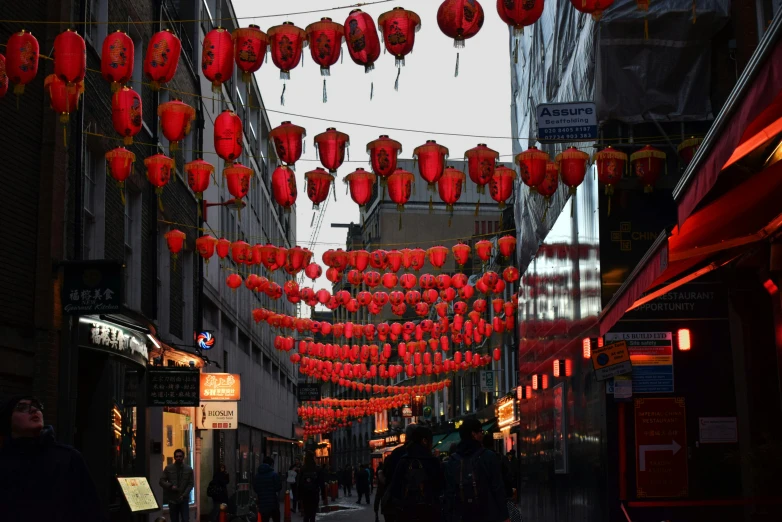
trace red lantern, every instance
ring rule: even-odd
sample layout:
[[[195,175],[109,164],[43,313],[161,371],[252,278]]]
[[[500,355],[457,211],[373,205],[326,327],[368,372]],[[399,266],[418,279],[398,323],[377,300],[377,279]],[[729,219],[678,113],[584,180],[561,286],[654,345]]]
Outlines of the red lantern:
[[[466,264],[469,259],[470,254],[471,250],[469,245],[460,242],[452,247],[452,251],[457,265],[461,268]]]
[[[369,265],[378,270],[384,270],[387,264],[386,253],[384,250],[380,249],[374,251],[370,254]]]
[[[523,34],[523,28],[533,24],[541,17],[544,6],[544,0],[525,0],[521,1],[497,1],[497,10],[500,17],[505,23],[514,28],[514,33],[519,34]],[[514,51],[514,59],[518,53]]]
[[[77,91],[77,84],[83,82],[86,70],[86,45],[84,39],[74,31],[69,29],[55,37],[54,45],[54,74],[62,81],[66,83],[69,93]]]
[[[402,265],[403,257],[402,253],[396,250],[392,250],[387,252],[387,268],[395,273],[398,272]]]
[[[495,172],[489,184],[490,194],[493,200],[497,202],[500,210],[504,209],[507,200],[513,194],[514,182],[516,175],[516,171],[510,168],[500,165],[495,168]]]
[[[367,144],[367,151],[370,156],[370,160],[373,172],[381,178],[381,185],[386,186],[386,179],[395,172],[397,166],[398,154],[402,152],[402,147],[400,143],[394,140],[390,139],[388,135],[382,135],[377,139]]]
[[[0,99],[6,95],[8,88],[8,77],[6,71],[6,60],[4,55],[0,54]]]
[[[477,185],[477,191],[480,195],[485,192],[485,185],[489,183],[495,170],[495,164],[499,159],[499,153],[487,147],[487,144],[478,144],[478,146],[465,152],[465,156],[468,161],[468,173],[472,182]]]
[[[248,28],[235,29],[231,36],[234,44],[234,61],[238,69],[242,71],[242,82],[249,83],[253,73],[259,70],[263,63],[268,44],[268,36],[256,25],[249,25]]]
[[[499,250],[501,255],[506,258],[510,258],[515,250],[517,241],[515,236],[509,235],[502,237],[498,239],[498,244]]]
[[[164,234],[165,240],[174,260],[176,260],[179,253],[182,251],[186,237],[185,233],[179,230],[174,229],[169,231]]]
[[[216,247],[216,251],[219,258],[223,259],[227,257],[230,249],[231,244],[228,240],[224,238],[217,239]]]
[[[333,176],[319,167],[314,170],[305,173],[305,178],[307,182],[307,195],[313,204],[313,209],[318,209],[320,204],[327,199],[331,185],[333,181]]]
[[[393,273],[389,272],[384,274],[381,278],[381,282],[383,286],[390,290],[394,288],[398,282],[398,277]]]
[[[410,255],[411,259],[410,266],[414,271],[420,271],[423,267],[425,263],[426,252],[422,249],[419,248],[410,250]]]
[[[314,281],[319,278],[322,274],[322,270],[320,266],[316,263],[310,263],[305,269],[305,275]]]
[[[170,145],[169,149],[172,154],[178,150],[178,143],[190,132],[191,122],[196,118],[195,109],[177,99],[161,104],[158,108],[158,115],[160,118],[161,130],[166,139],[170,140]]]
[[[120,194],[123,204],[125,204],[124,187],[124,183],[130,175],[135,161],[135,154],[121,147],[110,150],[106,153],[105,157],[109,174],[117,183],[120,189]]]
[[[409,200],[412,190],[412,185],[414,178],[413,174],[402,169],[396,169],[392,175],[388,177],[387,184],[389,197],[397,206],[397,211],[400,213],[399,218],[399,227],[401,230],[401,214],[404,210],[404,206]]]
[[[459,48],[463,48],[465,44],[465,40],[470,38],[477,34],[483,25],[484,21],[484,14],[482,6],[475,0],[445,0],[440,6],[437,13],[437,20],[440,30],[447,36],[454,39],[454,47]],[[458,76],[459,70],[459,54],[457,53],[455,76]]]
[[[123,87],[112,95],[112,121],[114,128],[120,135],[124,137],[124,145],[131,145],[133,142],[133,137],[141,130],[142,124],[142,104],[140,96],[133,90],[127,87]]]
[[[60,122],[64,124],[68,123],[70,113],[78,109],[79,100],[80,96],[83,91],[83,82],[77,82],[72,90],[65,81],[53,74],[46,77],[44,81],[44,87],[49,92],[50,98],[50,103],[53,110],[60,115]],[[65,135],[66,129],[64,126],[63,130]]]
[[[507,283],[512,283],[518,280],[520,276],[519,272],[517,268],[512,266],[508,266],[503,272],[503,278]]]
[[[682,160],[686,166],[691,162],[696,152],[703,140],[704,139],[692,137],[688,139],[681,142],[677,148],[677,152]]]
[[[202,159],[198,159],[184,165],[184,169],[187,176],[188,184],[190,188],[198,198],[199,200],[203,198],[203,192],[208,188],[210,177],[214,171],[214,167],[210,164]]]
[[[37,39],[30,33],[23,30],[22,31],[11,35],[8,40],[6,48],[6,74],[10,83],[14,85],[14,94],[21,95],[24,91],[25,85],[31,82],[37,76],[39,56],[39,45]]]
[[[475,245],[475,249],[476,253],[482,262],[486,263],[490,258],[492,254],[493,246],[492,242],[488,240],[480,240]]]
[[[451,279],[451,284],[453,288],[459,289],[463,288],[468,282],[468,277],[463,273],[458,273],[453,275]]]
[[[297,196],[297,190],[295,174],[288,166],[281,166],[276,168],[272,175],[272,186],[273,196],[275,200],[286,212],[290,212],[290,208],[295,204]]]
[[[590,14],[595,21],[599,20],[602,16],[602,12],[613,4],[613,0],[570,0],[574,8],[583,13]]]
[[[206,34],[203,41],[201,69],[203,74],[212,84],[212,92],[217,93],[222,92],[222,84],[230,80],[233,76],[234,56],[234,43],[230,33],[226,28],[218,27]]]
[[[341,55],[341,47],[344,36],[343,25],[333,22],[331,18],[324,17],[318,22],[308,25],[305,31],[310,49],[312,60],[320,66],[321,76],[330,76],[330,67],[338,62]],[[326,81],[324,77],[323,92],[323,102],[327,102]]]
[[[440,198],[446,205],[446,211],[453,213],[453,206],[458,201],[461,196],[463,185],[466,177],[464,173],[452,167],[447,167],[438,181],[438,190]],[[449,225],[450,227],[450,218]]]
[[[398,90],[399,75],[401,72],[401,68],[405,63],[405,56],[410,53],[413,49],[415,41],[415,34],[420,28],[421,24],[420,17],[415,13],[400,7],[396,7],[390,11],[382,14],[377,21],[384,38],[385,49],[396,58],[396,65],[399,69],[396,80],[395,89]]]
[[[223,175],[227,181],[227,187],[230,194],[235,198],[237,203],[246,196],[249,190],[250,182],[253,173],[252,169],[237,162],[223,170]],[[242,208],[239,205],[239,214]]]
[[[534,146],[529,148],[515,157],[515,161],[520,167],[520,175],[522,182],[533,190],[542,182],[545,176],[546,169],[546,165],[549,159],[549,154],[539,150]]]
[[[595,153],[594,157],[597,167],[597,174],[599,182],[605,184],[605,193],[608,197],[608,215],[610,215],[611,201],[611,197],[614,193],[614,186],[622,178],[627,162],[627,155],[609,146],[601,151]]]
[[[375,175],[360,168],[344,178],[344,182],[349,185],[350,194],[353,201],[360,206],[362,213],[366,204],[371,200],[373,193],[373,189],[376,179]]]
[[[364,283],[370,288],[375,288],[380,284],[381,278],[380,274],[373,271],[364,273]]]
[[[660,150],[648,145],[630,155],[633,172],[641,181],[644,187],[644,192],[648,193],[652,192],[657,180],[666,168],[666,154]]]
[[[144,65],[144,75],[151,80],[151,90],[158,91],[162,85],[172,80],[177,69],[179,59],[181,51],[181,43],[178,37],[172,33],[168,28],[153,35],[148,45]]]
[[[540,195],[544,196],[546,208],[542,219],[545,221],[550,199],[557,191],[559,179],[559,169],[557,163],[552,162],[548,162],[546,168],[546,174],[543,181],[540,185],[537,186],[537,191]]]
[[[243,129],[241,120],[235,112],[229,110],[225,110],[215,119],[214,126],[214,143],[216,154],[228,164],[239,158],[243,150]]]
[[[111,82],[111,93],[115,92],[126,83],[131,80],[134,67],[134,45],[132,39],[124,32],[119,30],[110,34],[105,38],[102,46],[101,61],[101,72],[102,76],[106,81]]]
[[[351,251],[355,254],[355,262],[351,263],[356,269],[362,271],[366,269],[369,263],[370,256],[368,252],[364,250],[359,250],[355,251]]]
[[[300,63],[303,47],[307,45],[306,35],[305,31],[297,27],[291,22],[284,22],[282,25],[274,26],[267,31],[268,36],[271,47],[271,53],[273,62],[280,70],[280,78],[286,80],[290,78],[290,70],[294,69]]]
[[[333,174],[334,174],[344,161],[346,147],[349,146],[349,135],[338,131],[334,128],[328,128],[326,132],[316,135],[314,139],[315,145],[318,151],[321,164]]]
[[[358,9],[350,11],[349,17],[345,21],[343,29],[349,53],[353,61],[357,64],[365,66],[365,72],[371,71],[374,67],[374,63],[378,58],[380,54],[380,43],[379,38],[375,24],[371,16]]]
[[[445,160],[448,156],[449,152],[447,148],[436,143],[435,140],[427,140],[426,144],[416,148],[413,154],[419,165],[419,172],[422,178],[428,182],[430,191],[434,191],[435,185],[444,172],[445,164]]]
[[[234,291],[242,285],[242,279],[240,275],[236,274],[232,274],[226,277],[226,285]]]
[[[147,169],[147,179],[156,189],[159,205],[162,205],[160,198],[161,196],[163,187],[167,184],[170,179],[172,170],[174,169],[174,160],[162,154],[156,154],[145,159],[144,163]]]
[[[563,183],[570,187],[570,194],[575,194],[578,185],[583,182],[586,172],[586,165],[590,155],[579,150],[574,147],[570,147],[556,156],[555,160],[560,171],[560,176]]]
[[[429,261],[435,268],[440,269],[443,267],[447,259],[448,248],[441,246],[436,246],[429,248],[426,252],[427,257]]]
[[[326,279],[335,284],[342,279],[342,271],[333,267],[326,270]]]
[[[200,237],[196,239],[195,244],[197,253],[201,256],[207,265],[208,265],[210,259],[214,254],[217,241],[218,240],[210,235],[206,235]]]
[[[294,125],[289,121],[284,121],[281,125],[271,130],[269,136],[274,144],[277,155],[280,160],[290,166],[292,166],[300,159],[303,149],[303,138],[307,135],[304,128]]]

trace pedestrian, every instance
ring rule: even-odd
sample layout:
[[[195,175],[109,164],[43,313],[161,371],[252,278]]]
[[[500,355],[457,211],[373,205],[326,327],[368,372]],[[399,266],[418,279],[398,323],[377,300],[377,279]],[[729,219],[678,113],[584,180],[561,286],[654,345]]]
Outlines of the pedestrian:
[[[194,486],[194,473],[192,467],[184,462],[185,458],[185,453],[183,449],[176,449],[174,452],[174,463],[170,464],[166,466],[160,479],[159,483],[163,489],[163,500],[164,504],[168,504],[171,522],[189,522],[189,515],[190,493]]]
[[[393,517],[397,520],[408,522],[441,522],[441,505],[440,498],[443,486],[443,471],[439,460],[431,454],[432,431],[427,426],[419,426],[414,429],[406,454],[400,460],[395,471],[393,480],[386,494],[389,498],[386,509],[393,511]]]
[[[350,465],[346,465],[343,472],[343,479],[345,491],[345,496],[352,496],[352,488],[353,474],[352,469]]]
[[[230,481],[230,477],[226,469],[225,464],[221,463],[215,472],[212,479],[207,487],[207,495],[212,499],[213,505],[211,516],[211,522],[218,522],[221,504],[228,504],[229,500],[228,485]]]
[[[464,420],[459,429],[460,441],[455,452],[447,463],[445,471],[445,492],[444,497],[446,522],[504,522],[509,521],[501,463],[499,456],[491,450],[482,447],[483,434],[481,422],[475,417]]]
[[[37,398],[30,396],[17,396],[8,400],[0,409],[0,435],[4,439],[0,451],[0,519],[4,522],[41,522],[55,520],[66,522],[93,520],[101,522],[107,520],[107,515],[100,503],[96,489],[83,458],[79,452],[69,446],[57,443],[53,429],[44,425],[43,407]]]
[[[405,442],[393,450],[389,456],[385,460],[383,464],[383,468],[386,484],[389,485],[392,483],[394,473],[400,460],[407,452],[407,448],[412,442],[412,435],[417,426],[416,424],[412,423],[405,428]],[[381,508],[383,512],[385,522],[395,522],[394,514],[392,510],[386,509],[388,501],[388,495],[384,495],[383,499],[381,499]]]
[[[297,476],[297,486],[304,522],[314,522],[318,508],[319,499],[323,485],[323,478],[321,470],[316,466],[313,451],[307,451],[305,455],[304,462]]]
[[[281,480],[278,474],[274,469],[274,460],[269,456],[265,456],[254,477],[253,487],[256,494],[258,512],[260,513],[261,519],[265,522],[272,520],[275,522],[280,522],[279,493],[282,488]]]
[[[381,509],[381,500],[385,493],[386,489],[386,485],[385,476],[382,467],[378,467],[376,472],[377,484],[377,489],[374,502],[375,522],[379,522],[379,514],[382,513]]]
[[[516,455],[516,449],[512,449],[508,451],[506,456],[506,460],[508,467],[510,471],[513,487],[517,492],[519,487],[520,469],[519,461]]]
[[[291,512],[294,513],[297,511],[298,496],[297,495],[296,479],[298,472],[300,468],[300,463],[298,459],[290,466],[288,471],[286,481],[288,490],[291,497]]]
[[[370,479],[369,475],[364,465],[356,465],[355,480],[358,497],[357,504],[360,504],[363,496],[366,496],[367,505],[370,503],[370,487],[369,483]]]

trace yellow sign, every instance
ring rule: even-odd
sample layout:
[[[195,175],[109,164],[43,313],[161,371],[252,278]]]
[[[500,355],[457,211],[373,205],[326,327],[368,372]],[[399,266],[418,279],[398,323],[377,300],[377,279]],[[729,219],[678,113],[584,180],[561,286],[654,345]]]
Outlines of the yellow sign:
[[[593,350],[592,357],[593,367],[598,381],[602,381],[620,375],[632,372],[632,367],[626,341],[621,341],[608,344],[600,348]]]
[[[146,478],[144,477],[117,477],[120,486],[131,512],[135,512],[153,511],[158,510],[159,506]]]

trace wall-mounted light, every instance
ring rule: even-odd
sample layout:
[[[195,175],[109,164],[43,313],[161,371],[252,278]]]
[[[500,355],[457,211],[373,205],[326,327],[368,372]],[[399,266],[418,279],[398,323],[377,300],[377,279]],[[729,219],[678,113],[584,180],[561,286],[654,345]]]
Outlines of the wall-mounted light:
[[[764,287],[769,294],[773,296],[774,295],[778,293],[778,287],[774,282],[772,279],[767,279],[763,284]]]
[[[603,347],[604,345],[604,339],[602,336],[597,338],[597,346],[599,347]]]
[[[541,379],[542,389],[548,389],[549,381],[548,376],[547,374],[543,374]]]
[[[533,374],[532,377],[532,386],[533,390],[537,390],[538,389],[539,381],[539,377],[537,374]]]
[[[582,346],[583,356],[584,359],[590,359],[591,357],[591,339],[589,338],[584,338],[582,342]]]
[[[560,369],[561,361],[559,360],[554,360],[553,363],[553,376],[558,378],[559,376],[560,378]]]
[[[689,351],[691,348],[691,341],[690,330],[685,328],[686,329],[680,329],[677,331],[678,349],[681,351]]]
[[[516,396],[517,400],[520,400],[524,398],[524,390],[523,386],[517,386],[516,392]]]
[[[568,359],[564,360],[564,373],[566,377],[570,377],[572,374],[572,361],[571,359]]]

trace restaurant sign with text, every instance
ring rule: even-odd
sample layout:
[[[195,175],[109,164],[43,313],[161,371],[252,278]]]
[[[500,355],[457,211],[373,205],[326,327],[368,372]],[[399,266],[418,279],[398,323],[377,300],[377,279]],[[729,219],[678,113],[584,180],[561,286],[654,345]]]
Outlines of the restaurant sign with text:
[[[200,373],[200,401],[239,401],[241,397],[240,375],[236,374],[218,373]]]

